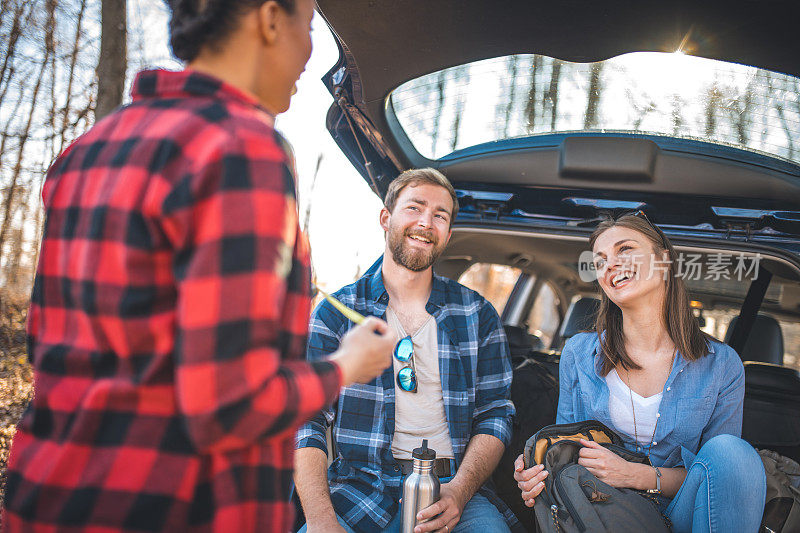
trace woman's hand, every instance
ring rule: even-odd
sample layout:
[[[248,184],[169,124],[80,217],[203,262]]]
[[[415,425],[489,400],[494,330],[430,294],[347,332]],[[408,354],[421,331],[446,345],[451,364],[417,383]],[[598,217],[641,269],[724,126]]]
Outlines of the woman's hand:
[[[633,487],[633,464],[623,459],[618,455],[611,451],[605,448],[597,442],[581,439],[580,442],[584,447],[580,449],[578,464],[583,466],[600,480],[614,487],[620,488]]]
[[[518,482],[518,486],[521,490],[521,494],[526,506],[533,507],[536,497],[541,493],[544,488],[544,480],[548,474],[543,465],[537,465],[526,470],[524,468],[524,462],[521,454],[515,461],[515,466],[514,479]]]

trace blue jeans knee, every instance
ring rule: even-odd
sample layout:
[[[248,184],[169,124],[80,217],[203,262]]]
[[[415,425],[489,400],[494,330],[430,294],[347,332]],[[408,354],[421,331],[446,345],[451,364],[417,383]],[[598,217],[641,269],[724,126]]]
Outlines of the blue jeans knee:
[[[470,500],[465,507],[459,522],[454,529],[454,533],[467,533],[471,532],[490,533],[509,533],[510,530],[503,516],[495,506],[484,496],[476,493]]]
[[[742,439],[728,434],[714,436],[702,446],[693,463],[703,463],[709,471],[709,475],[714,477],[718,483],[743,485],[756,483],[761,478],[765,479],[763,464],[756,450],[748,443]]]
[[[691,465],[687,465],[687,475],[678,493],[667,508],[667,513],[673,523],[673,530],[677,532],[686,531],[700,532],[713,531],[757,531],[761,520],[766,490],[766,480],[762,462],[756,451],[746,441],[731,435],[720,435],[712,438],[702,446]]]

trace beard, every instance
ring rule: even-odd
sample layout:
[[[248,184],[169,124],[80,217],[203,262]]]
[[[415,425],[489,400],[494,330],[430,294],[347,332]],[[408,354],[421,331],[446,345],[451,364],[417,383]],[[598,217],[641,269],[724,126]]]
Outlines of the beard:
[[[415,272],[420,272],[426,270],[436,261],[443,251],[444,246],[439,246],[438,239],[433,231],[411,230],[394,229],[389,232],[388,239],[389,248],[394,260],[397,264]],[[432,245],[431,249],[427,251],[411,248],[404,239],[414,235],[421,236],[431,241]]]

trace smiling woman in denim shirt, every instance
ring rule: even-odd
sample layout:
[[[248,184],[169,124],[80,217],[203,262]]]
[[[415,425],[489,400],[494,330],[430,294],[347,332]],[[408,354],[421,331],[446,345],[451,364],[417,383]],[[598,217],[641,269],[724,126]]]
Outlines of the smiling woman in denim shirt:
[[[666,237],[641,211],[601,223],[590,238],[602,297],[594,332],[578,334],[566,343],[560,359],[560,393],[556,423],[569,423],[593,419],[615,428],[630,449],[647,454],[653,466],[628,462],[594,442],[582,441],[579,463],[604,482],[616,487],[661,491],[662,511],[672,522],[673,531],[757,531],[761,520],[766,490],[764,469],[756,451],[740,438],[745,381],[743,366],[735,350],[702,333],[691,311],[685,286],[677,271],[677,254]],[[523,471],[521,455],[514,473],[528,507],[544,488],[543,480],[548,474],[541,465]]]

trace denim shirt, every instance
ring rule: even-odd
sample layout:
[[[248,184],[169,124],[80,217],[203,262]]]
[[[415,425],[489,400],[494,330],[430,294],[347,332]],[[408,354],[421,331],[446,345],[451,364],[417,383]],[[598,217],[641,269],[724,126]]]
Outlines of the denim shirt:
[[[737,353],[726,344],[710,340],[707,355],[695,361],[688,361],[677,353],[669,376],[663,388],[656,429],[650,454],[651,463],[655,466],[672,467],[689,466],[702,445],[716,435],[725,434],[741,437],[745,382],[743,365]],[[596,332],[577,334],[567,342],[562,352],[560,362],[560,392],[556,423],[569,423],[592,419],[597,420],[614,429],[609,410],[609,390],[604,377],[600,375],[601,359],[599,352],[600,345]],[[649,447],[640,445],[626,435],[622,435],[627,449],[646,453]]]

